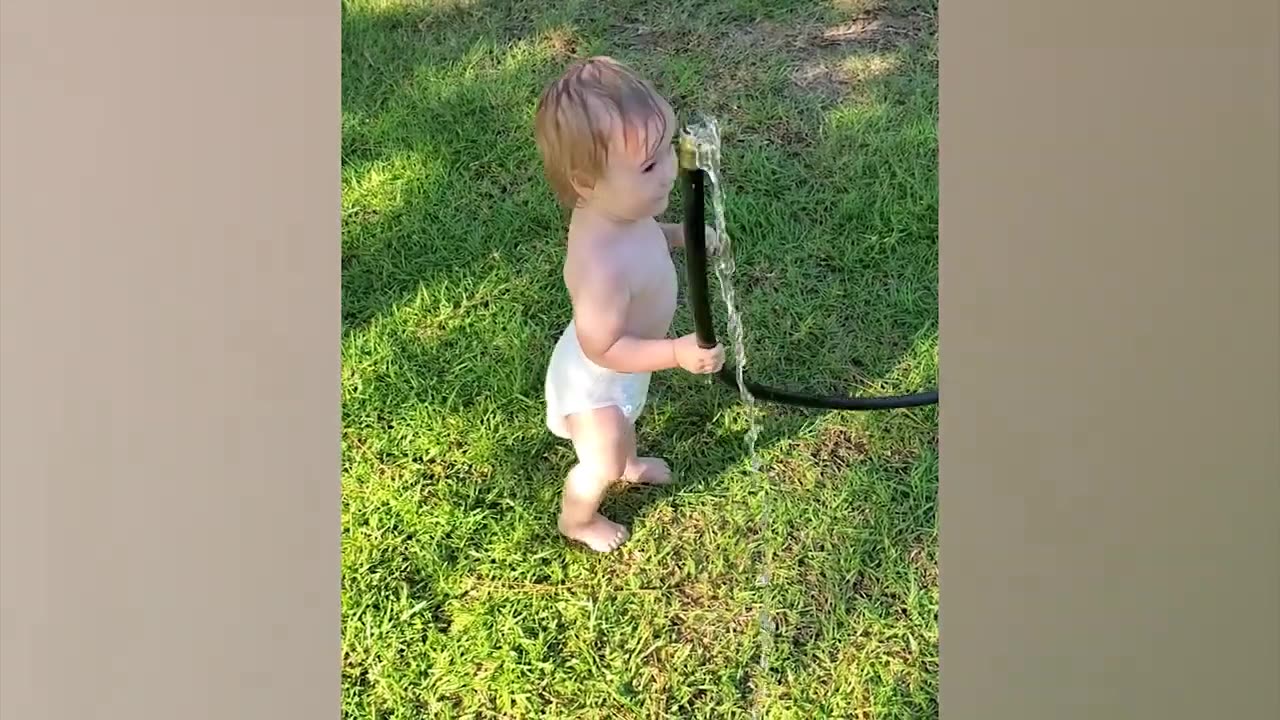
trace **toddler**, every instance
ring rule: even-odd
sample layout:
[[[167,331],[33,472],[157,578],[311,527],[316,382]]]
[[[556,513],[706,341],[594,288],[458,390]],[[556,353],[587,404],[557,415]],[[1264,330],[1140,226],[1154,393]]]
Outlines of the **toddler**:
[[[677,301],[677,278],[669,249],[684,246],[683,227],[654,220],[665,208],[678,170],[672,141],[676,122],[671,106],[629,68],[609,57],[594,57],[575,64],[543,91],[536,111],[535,132],[546,175],[559,201],[571,211],[563,276],[572,306],[572,318],[553,351],[545,379],[547,426],[555,434],[572,442],[578,461],[566,478],[558,526],[562,534],[599,552],[611,552],[628,539],[629,530],[598,513],[605,493],[614,482],[664,484],[671,481],[670,467],[662,459],[637,456],[634,424],[645,405],[651,372],[677,368],[700,374],[719,372],[724,363],[724,348],[701,349],[694,335],[667,338]]]

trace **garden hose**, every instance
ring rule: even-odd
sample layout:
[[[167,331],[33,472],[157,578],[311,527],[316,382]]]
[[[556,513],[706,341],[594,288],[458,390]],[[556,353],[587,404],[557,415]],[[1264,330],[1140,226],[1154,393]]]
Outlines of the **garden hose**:
[[[706,349],[715,347],[717,343],[708,290],[705,212],[705,190],[706,172],[697,165],[696,147],[692,136],[686,132],[681,134],[678,150],[679,167],[684,198],[684,232],[687,269],[688,295],[699,345]],[[877,410],[907,408],[938,404],[938,393],[936,389],[905,395],[881,396],[817,396],[766,386],[744,379],[743,384],[748,392],[758,400],[816,409],[845,410]],[[736,372],[726,363],[716,376],[731,388],[739,388]]]

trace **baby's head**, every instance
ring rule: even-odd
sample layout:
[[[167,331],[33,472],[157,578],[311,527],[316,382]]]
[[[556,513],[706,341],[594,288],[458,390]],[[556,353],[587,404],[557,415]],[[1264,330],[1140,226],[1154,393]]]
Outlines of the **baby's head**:
[[[650,85],[626,66],[610,58],[598,56],[574,64],[544,91],[538,104],[535,123],[537,141],[548,179],[560,202],[567,207],[590,207],[617,219],[636,220],[657,215],[666,208],[677,170],[672,138],[676,123],[672,108]]]

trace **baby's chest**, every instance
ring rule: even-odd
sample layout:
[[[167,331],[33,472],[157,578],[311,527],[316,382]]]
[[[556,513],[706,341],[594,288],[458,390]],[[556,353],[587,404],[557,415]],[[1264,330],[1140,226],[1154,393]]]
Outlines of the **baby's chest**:
[[[639,297],[643,297],[646,301],[662,304],[674,304],[678,285],[674,264],[668,251],[663,247],[660,252],[638,253],[631,261],[632,293]]]

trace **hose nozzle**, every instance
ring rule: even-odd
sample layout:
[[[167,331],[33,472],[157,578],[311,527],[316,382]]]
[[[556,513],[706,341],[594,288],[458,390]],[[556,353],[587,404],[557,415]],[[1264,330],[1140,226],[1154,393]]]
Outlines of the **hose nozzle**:
[[[679,166],[681,170],[689,171],[697,169],[697,147],[696,142],[692,134],[686,128],[681,130],[678,142],[678,150],[677,150]]]

